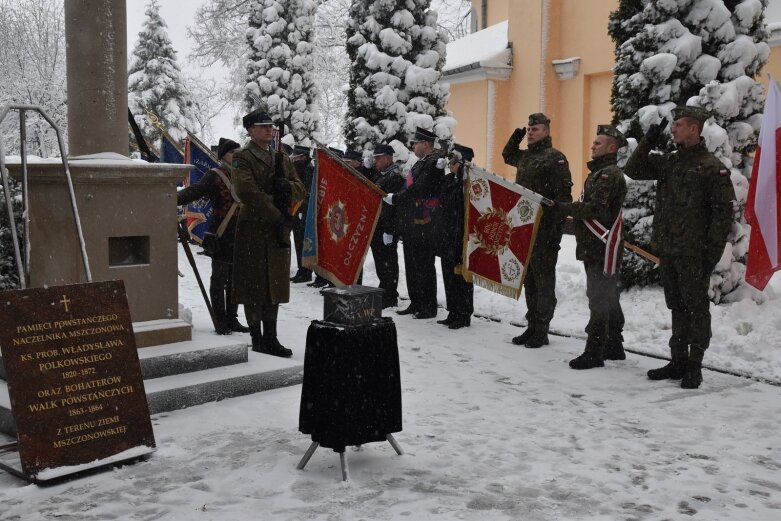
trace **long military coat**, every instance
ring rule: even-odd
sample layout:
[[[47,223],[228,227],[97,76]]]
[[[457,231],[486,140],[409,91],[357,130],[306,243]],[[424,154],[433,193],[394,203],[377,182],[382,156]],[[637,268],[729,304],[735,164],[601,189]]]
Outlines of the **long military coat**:
[[[572,201],[571,189],[572,185],[571,175],[568,163],[564,154],[552,147],[552,139],[548,137],[536,143],[532,144],[525,150],[519,150],[520,141],[511,136],[503,150],[502,155],[506,164],[516,167],[516,183],[556,202],[568,203]],[[543,214],[537,234],[537,245],[543,244],[557,250],[560,243],[567,212],[558,206],[551,207],[543,207]]]
[[[627,190],[624,176],[617,164],[617,154],[605,154],[588,162],[590,173],[584,184],[582,201],[573,203],[571,214],[575,220],[575,234],[577,243],[576,252],[576,258],[582,261],[593,262],[600,262],[604,259],[606,245],[587,228],[582,219],[595,219],[608,230],[612,227],[621,209]]]
[[[733,203],[735,196],[729,170],[706,147],[703,142],[690,147],[682,147],[669,154],[650,154],[650,147],[643,139],[626,164],[624,171],[633,180],[658,180],[651,243],[655,253],[661,257],[695,257],[715,265],[723,253],[733,218]]]
[[[261,149],[254,141],[234,154],[233,165],[233,183],[241,204],[237,225],[234,251],[233,298],[237,304],[276,304],[289,302],[290,250],[290,221],[285,221],[280,210],[273,205],[274,152]],[[288,157],[282,154],[284,173],[291,185],[293,201],[303,200],[306,190]]]

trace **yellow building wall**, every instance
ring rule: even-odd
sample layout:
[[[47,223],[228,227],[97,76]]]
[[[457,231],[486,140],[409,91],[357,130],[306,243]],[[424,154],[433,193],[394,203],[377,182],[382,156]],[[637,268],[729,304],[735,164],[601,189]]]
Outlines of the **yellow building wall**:
[[[486,142],[486,137],[489,133],[487,117],[488,93],[488,84],[485,80],[466,83],[454,84],[450,86],[450,100],[447,109],[453,112],[458,122],[455,132],[455,141],[473,149],[475,153],[474,162],[479,165],[487,165],[488,153]]]

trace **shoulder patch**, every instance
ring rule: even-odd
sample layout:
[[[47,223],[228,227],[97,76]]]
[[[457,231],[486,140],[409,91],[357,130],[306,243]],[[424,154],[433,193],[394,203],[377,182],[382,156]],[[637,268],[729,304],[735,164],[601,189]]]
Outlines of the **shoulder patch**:
[[[558,162],[559,165],[563,165],[568,163],[567,162],[566,159],[559,159]]]
[[[729,170],[725,169],[721,169],[720,171],[719,169],[719,176],[724,177],[729,175]]]

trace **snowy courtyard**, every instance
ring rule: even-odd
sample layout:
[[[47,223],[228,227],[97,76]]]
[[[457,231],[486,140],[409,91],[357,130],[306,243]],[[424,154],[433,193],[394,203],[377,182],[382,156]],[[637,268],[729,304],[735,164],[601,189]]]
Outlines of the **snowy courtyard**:
[[[429,320],[416,320],[391,313],[397,325],[401,366],[404,430],[395,436],[407,454],[398,457],[387,442],[347,449],[351,481],[341,482],[338,454],[321,447],[302,472],[295,468],[311,440],[297,431],[300,385],[153,416],[158,451],[146,461],[48,487],[30,486],[6,474],[0,475],[0,519],[5,520],[383,520],[647,520],[682,519],[771,521],[781,518],[781,454],[777,424],[780,387],[750,379],[706,370],[700,390],[682,390],[675,381],[649,382],[644,373],[661,361],[631,353],[624,362],[607,362],[605,369],[571,371],[566,362],[583,350],[582,338],[553,336],[549,346],[535,351],[511,345],[526,306],[477,288],[474,306],[480,315],[468,329],[452,331]],[[748,301],[714,308],[714,342],[704,364],[781,381],[781,316],[777,299],[759,306]],[[659,288],[624,292],[627,349],[665,355],[670,320]],[[559,261],[555,331],[581,336],[587,315],[582,267],[574,258],[574,239],[566,235]],[[302,362],[308,322],[322,316],[322,299],[316,290],[296,283],[290,302],[280,312],[280,338]],[[205,307],[184,256],[180,254],[180,301],[192,311],[196,330],[210,331]],[[371,255],[367,256],[365,283],[375,284]],[[203,277],[208,281],[209,259],[197,255]],[[778,277],[770,283],[778,291]]]

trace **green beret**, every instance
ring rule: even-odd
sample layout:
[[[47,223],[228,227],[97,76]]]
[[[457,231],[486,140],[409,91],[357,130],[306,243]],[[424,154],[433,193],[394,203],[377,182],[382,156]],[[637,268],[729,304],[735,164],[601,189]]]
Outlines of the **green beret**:
[[[709,118],[711,117],[711,113],[707,110],[700,107],[689,105],[682,105],[674,108],[672,111],[673,120],[676,120],[680,118],[687,117],[695,119],[703,123]]]
[[[597,130],[597,135],[606,135],[612,137],[618,141],[619,147],[623,147],[627,145],[627,141],[623,133],[618,130],[615,126],[609,125],[598,125]]]
[[[534,126],[532,125],[542,124],[548,126],[550,125],[550,120],[545,114],[541,113],[534,113],[529,116],[528,126]]]

